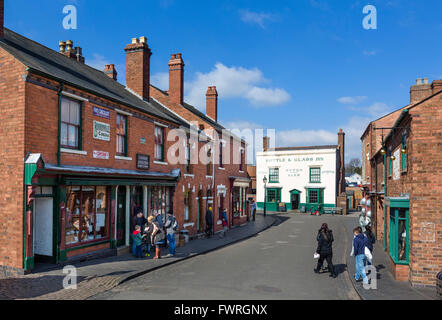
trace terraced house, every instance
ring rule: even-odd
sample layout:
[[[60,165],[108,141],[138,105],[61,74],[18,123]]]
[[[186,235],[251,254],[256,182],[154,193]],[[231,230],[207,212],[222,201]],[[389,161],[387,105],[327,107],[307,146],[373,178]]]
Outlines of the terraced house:
[[[442,202],[440,196],[442,188],[441,154],[442,138],[442,80],[434,80],[431,84],[425,79],[418,79],[416,84],[410,88],[410,104],[396,111],[394,121],[377,126],[380,138],[375,152],[369,160],[371,176],[370,181],[371,188],[367,193],[367,197],[370,201],[370,210],[377,237],[383,242],[384,248],[390,255],[391,268],[396,279],[402,281],[408,281],[413,285],[436,286],[436,274],[442,269],[442,215],[440,209]]]
[[[234,190],[248,183],[245,165],[245,152],[243,162],[210,171],[208,165],[197,160],[190,163],[190,150],[217,149],[216,142],[200,128],[159,98],[151,98],[150,73],[151,52],[145,37],[135,38],[125,48],[127,65],[126,87],[119,83],[114,65],[105,65],[103,71],[92,68],[86,64],[80,47],[75,47],[72,41],[60,42],[58,52],[3,27],[4,0],[0,1],[0,175],[2,182],[0,189],[0,276],[12,276],[31,271],[38,262],[63,263],[90,257],[116,254],[118,248],[128,248],[135,210],[141,208],[145,216],[158,212],[164,215],[171,209],[178,218],[181,229],[192,235],[204,229],[203,215],[208,205],[226,207],[232,211]],[[192,107],[184,105],[204,123],[209,123],[209,118]],[[171,161],[169,154],[176,155],[177,143],[183,146],[177,151],[182,161]],[[189,139],[194,132],[206,137],[208,142]],[[245,207],[240,207],[238,219],[231,220],[243,222]],[[171,132],[178,132],[185,137],[175,136],[174,140],[167,139]],[[214,166],[216,152],[209,153],[209,162]],[[215,119],[211,119],[211,126],[222,129]],[[216,96],[210,95],[210,103],[217,103]],[[217,173],[224,172],[218,183]]]

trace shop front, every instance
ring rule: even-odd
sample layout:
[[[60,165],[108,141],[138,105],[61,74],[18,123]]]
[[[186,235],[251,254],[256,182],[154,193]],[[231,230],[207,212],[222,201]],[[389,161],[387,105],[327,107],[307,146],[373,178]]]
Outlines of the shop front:
[[[247,178],[237,177],[230,177],[231,183],[232,197],[231,195],[232,202],[231,206],[232,210],[232,216],[231,221],[232,221],[231,225],[239,225],[243,223],[246,219],[248,215],[248,211],[247,192],[251,180]]]
[[[35,162],[25,164],[26,202],[26,248],[25,252],[26,262],[25,270],[32,270],[35,264],[40,262],[56,264],[85,259],[96,256],[115,255],[117,247],[129,246],[135,208],[140,208],[146,216],[157,212],[166,216],[167,211],[173,208],[172,198],[179,175],[179,170],[166,173],[70,166],[56,166],[44,163],[41,156],[34,157]]]

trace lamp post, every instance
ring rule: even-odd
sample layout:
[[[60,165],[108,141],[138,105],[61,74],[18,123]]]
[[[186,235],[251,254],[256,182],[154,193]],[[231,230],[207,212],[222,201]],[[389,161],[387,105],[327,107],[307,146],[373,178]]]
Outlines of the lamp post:
[[[266,217],[266,215],[267,207],[266,209],[267,197],[266,187],[267,181],[268,181],[266,176],[265,175],[263,179],[264,187],[264,193],[265,191],[264,197],[265,195],[264,200],[264,217]]]

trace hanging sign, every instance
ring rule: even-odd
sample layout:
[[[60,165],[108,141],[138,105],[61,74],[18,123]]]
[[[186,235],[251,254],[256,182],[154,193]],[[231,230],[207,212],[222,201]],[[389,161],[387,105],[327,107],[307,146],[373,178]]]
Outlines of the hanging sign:
[[[106,141],[110,141],[110,125],[106,123],[99,122],[94,120],[93,125],[93,135],[94,139]]]

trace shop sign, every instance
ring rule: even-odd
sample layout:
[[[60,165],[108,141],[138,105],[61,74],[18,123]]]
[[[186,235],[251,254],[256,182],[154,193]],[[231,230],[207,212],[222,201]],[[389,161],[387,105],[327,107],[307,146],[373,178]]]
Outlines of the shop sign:
[[[110,111],[94,106],[93,109],[93,114],[96,116],[103,118],[110,119]]]
[[[137,154],[137,169],[145,170],[149,170],[150,168],[150,157],[149,155]]]
[[[110,141],[110,125],[106,123],[99,122],[94,120],[93,127],[93,135],[94,139],[96,139],[106,141]]]
[[[93,151],[93,158],[98,159],[103,159],[108,160],[109,158],[109,154],[108,152],[100,151]]]

